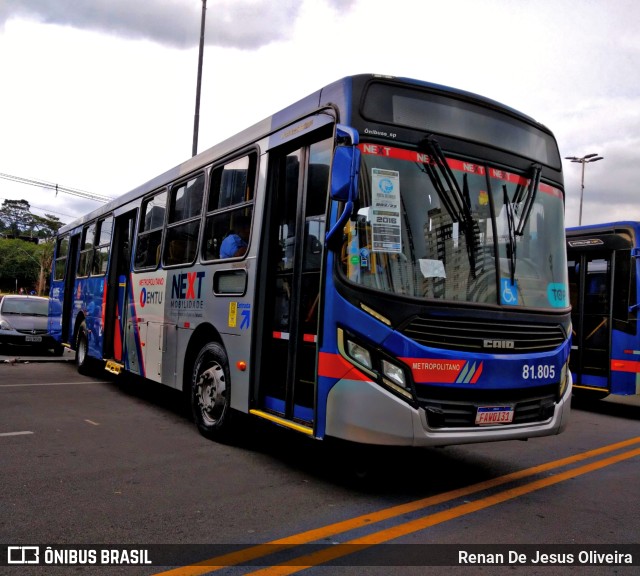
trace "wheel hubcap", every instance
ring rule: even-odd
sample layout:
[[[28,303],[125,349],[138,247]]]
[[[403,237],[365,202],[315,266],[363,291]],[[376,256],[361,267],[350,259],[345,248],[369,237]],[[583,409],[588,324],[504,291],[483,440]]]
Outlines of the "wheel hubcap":
[[[203,419],[209,425],[216,424],[220,419],[223,414],[225,407],[226,388],[224,372],[222,368],[219,364],[215,364],[202,372],[197,381],[197,399]]]

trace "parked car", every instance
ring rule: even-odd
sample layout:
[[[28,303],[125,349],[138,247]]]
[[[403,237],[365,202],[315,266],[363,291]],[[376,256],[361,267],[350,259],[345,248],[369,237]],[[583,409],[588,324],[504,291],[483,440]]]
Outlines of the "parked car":
[[[48,298],[28,295],[0,295],[0,352],[7,352],[11,349],[15,350],[19,349],[37,351],[51,350],[55,355],[62,355],[65,349],[52,338],[48,331],[48,308],[49,302]]]

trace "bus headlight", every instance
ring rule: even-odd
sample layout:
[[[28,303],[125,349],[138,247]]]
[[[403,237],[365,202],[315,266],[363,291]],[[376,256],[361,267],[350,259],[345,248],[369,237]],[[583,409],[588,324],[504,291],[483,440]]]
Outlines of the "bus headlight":
[[[383,359],[382,362],[382,370],[384,375],[393,382],[403,388],[406,388],[406,384],[405,380],[404,371],[399,367]]]
[[[563,365],[560,375],[559,394],[559,398],[562,398],[566,391],[568,385],[569,375],[569,361],[567,358],[567,362]]]
[[[355,365],[360,370],[369,375],[373,381],[411,401],[414,399],[410,380],[405,369],[399,364],[394,363],[390,356],[385,357],[384,351],[376,349],[370,349],[364,344],[358,342],[349,334],[338,327],[338,347],[343,357]]]
[[[406,398],[412,400],[413,396],[405,377],[405,373],[402,368],[382,358],[381,365],[383,376],[383,383],[388,387],[400,394]]]
[[[371,356],[368,350],[356,343],[350,340],[347,340],[347,352],[350,358],[359,364],[371,370],[372,366]]]

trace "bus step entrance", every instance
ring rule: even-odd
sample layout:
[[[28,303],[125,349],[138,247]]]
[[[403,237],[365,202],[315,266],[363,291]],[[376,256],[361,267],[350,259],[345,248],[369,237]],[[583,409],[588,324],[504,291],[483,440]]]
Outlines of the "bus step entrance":
[[[307,426],[305,426],[260,410],[252,409],[248,412],[255,416],[271,421],[284,427],[292,429],[310,436],[313,436],[313,429]]]

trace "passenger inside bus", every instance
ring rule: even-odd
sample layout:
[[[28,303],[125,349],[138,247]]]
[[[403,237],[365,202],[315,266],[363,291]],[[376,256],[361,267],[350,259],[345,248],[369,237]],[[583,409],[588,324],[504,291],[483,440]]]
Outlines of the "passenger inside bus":
[[[249,217],[243,215],[236,218],[234,225],[234,230],[231,230],[227,236],[223,240],[220,247],[220,258],[230,258],[242,256],[246,252],[250,231],[250,226],[251,222]]]

